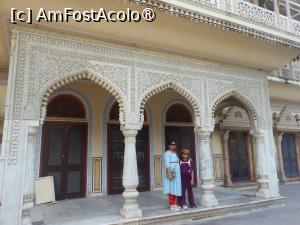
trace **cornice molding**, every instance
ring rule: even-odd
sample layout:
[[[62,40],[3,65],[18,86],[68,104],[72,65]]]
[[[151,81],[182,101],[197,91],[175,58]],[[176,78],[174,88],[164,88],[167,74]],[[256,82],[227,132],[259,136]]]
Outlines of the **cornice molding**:
[[[194,22],[200,22],[213,27],[227,31],[231,31],[239,33],[249,37],[263,40],[270,43],[296,49],[300,49],[300,41],[298,42],[294,41],[275,35],[255,29],[223,19],[222,19],[207,15],[201,12],[198,12],[158,0],[126,0],[125,2],[133,3],[139,5],[145,6],[162,11],[168,14],[183,17]],[[235,17],[242,21],[248,21],[238,16],[231,13],[227,13],[217,9],[201,5],[201,7],[206,8],[212,11],[222,14],[227,17]],[[276,29],[269,27],[259,24],[259,26],[264,27],[270,29]],[[190,5],[195,5],[195,3],[191,2]],[[277,29],[276,31],[283,32]],[[256,24],[255,22],[251,21],[251,22]],[[196,5],[199,7],[199,4]]]

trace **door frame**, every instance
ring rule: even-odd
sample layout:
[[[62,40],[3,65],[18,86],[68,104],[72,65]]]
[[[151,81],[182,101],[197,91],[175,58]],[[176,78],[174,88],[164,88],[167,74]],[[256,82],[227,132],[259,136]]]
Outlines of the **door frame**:
[[[246,181],[244,182],[250,181],[252,180],[251,176],[250,161],[249,150],[249,146],[247,142],[247,136],[249,135],[248,132],[244,131],[236,131],[232,130],[229,135],[227,144],[228,148],[229,160],[229,168],[231,177],[231,181],[234,182],[241,182]],[[245,141],[246,149],[247,159],[248,169],[249,177],[245,178],[241,178],[237,179],[233,178],[231,171],[232,166],[231,163],[231,156],[230,143],[230,134],[232,133],[241,133],[245,135]]]
[[[297,138],[295,134],[296,133],[285,132],[282,137],[281,145],[282,157],[283,164],[284,164],[284,160],[283,153],[284,149],[283,148],[283,139],[285,135],[289,135],[293,137],[293,140],[292,140],[294,144],[295,150],[294,148],[295,152],[295,157],[297,168],[297,175],[295,176],[288,176],[287,177],[286,172],[284,168],[284,174],[286,178],[291,179],[295,179],[300,177],[299,166],[300,166],[299,163],[298,155],[297,150]],[[290,152],[289,150],[289,154],[290,156]]]
[[[117,194],[120,192],[112,192],[112,178],[110,172],[112,168],[112,164],[110,159],[111,155],[111,150],[110,152],[111,147],[112,135],[112,126],[119,126],[121,125],[117,122],[111,122],[107,123],[107,174],[106,172],[107,178],[107,193],[110,194]],[[144,189],[138,188],[136,189],[140,192],[149,191],[151,190],[150,186],[151,182],[150,183],[151,178],[150,165],[150,143],[149,130],[149,126],[148,124],[144,124],[142,129],[146,128],[145,132],[147,137],[145,142],[146,144],[146,154],[147,158],[146,163],[146,178],[147,176],[146,183],[146,188]]]
[[[47,144],[49,143],[47,138],[46,137],[46,129],[49,127],[54,126],[58,126],[79,125],[83,127],[83,141],[82,166],[83,164],[82,173],[82,178],[81,178],[83,181],[81,185],[82,193],[73,195],[73,197],[70,193],[67,198],[76,198],[85,197],[87,193],[87,153],[88,131],[88,122],[81,120],[76,121],[66,120],[54,120],[50,119],[52,120],[46,120],[42,126],[41,145],[40,166],[39,171],[39,175],[40,177],[44,176],[45,172],[46,164],[45,159],[46,161],[46,156]]]

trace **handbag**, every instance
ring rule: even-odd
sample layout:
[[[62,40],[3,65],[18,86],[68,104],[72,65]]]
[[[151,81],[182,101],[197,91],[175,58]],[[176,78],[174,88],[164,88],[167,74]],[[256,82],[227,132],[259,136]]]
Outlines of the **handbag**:
[[[168,181],[172,181],[175,177],[175,171],[174,170],[169,168],[169,170],[168,168],[166,172],[167,174],[167,178],[170,180]]]

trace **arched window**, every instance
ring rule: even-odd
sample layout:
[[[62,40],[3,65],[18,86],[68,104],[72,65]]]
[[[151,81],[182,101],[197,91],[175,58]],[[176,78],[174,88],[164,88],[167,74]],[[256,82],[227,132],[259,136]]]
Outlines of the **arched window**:
[[[176,103],[169,107],[166,114],[166,122],[177,123],[192,123],[192,116],[190,111],[187,107],[182,104],[178,103]]]
[[[53,98],[49,103],[47,107],[47,117],[60,117],[75,118],[79,118],[83,119],[86,118],[86,114],[84,106],[82,102],[76,97],[75,96],[66,94],[67,95],[60,95]]]
[[[119,107],[117,102],[114,102],[114,103],[111,108],[109,114],[109,120],[112,121],[119,121]],[[144,113],[144,123],[147,122],[147,114],[145,110]]]

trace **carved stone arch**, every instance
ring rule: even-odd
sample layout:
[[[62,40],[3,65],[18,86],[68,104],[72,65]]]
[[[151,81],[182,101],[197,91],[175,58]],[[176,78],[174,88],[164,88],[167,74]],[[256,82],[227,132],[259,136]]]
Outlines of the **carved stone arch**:
[[[106,90],[111,94],[112,94],[118,103],[119,107],[120,117],[120,123],[123,124],[125,123],[125,117],[127,110],[127,105],[126,98],[120,89],[113,83],[107,79],[91,70],[92,69],[85,69],[76,73],[66,74],[63,78],[54,80],[49,83],[44,87],[40,97],[41,110],[40,115],[40,120],[42,124],[46,114],[46,107],[49,101],[50,96],[58,89],[70,83],[83,79],[87,79],[102,87]]]
[[[190,104],[192,106],[195,120],[195,122],[194,120],[195,126],[200,126],[201,117],[201,113],[198,101],[196,97],[190,91],[178,84],[173,82],[168,82],[160,84],[159,85],[147,91],[140,99],[138,103],[138,104],[140,111],[140,122],[142,125],[144,116],[143,117],[144,109],[145,105],[149,98],[156,94],[157,94],[168,89],[171,89],[186,99]]]
[[[255,104],[250,100],[239,92],[235,90],[231,90],[231,91],[224,93],[220,96],[218,96],[212,103],[211,112],[211,116],[213,119],[215,115],[218,110],[218,108],[221,108],[231,106],[235,106],[243,108],[245,108],[248,113],[250,121],[252,128],[256,128],[257,127],[258,115],[256,107],[255,109]],[[230,99],[231,98],[235,99],[233,100],[235,101],[230,101]],[[228,102],[225,101],[229,100]]]

